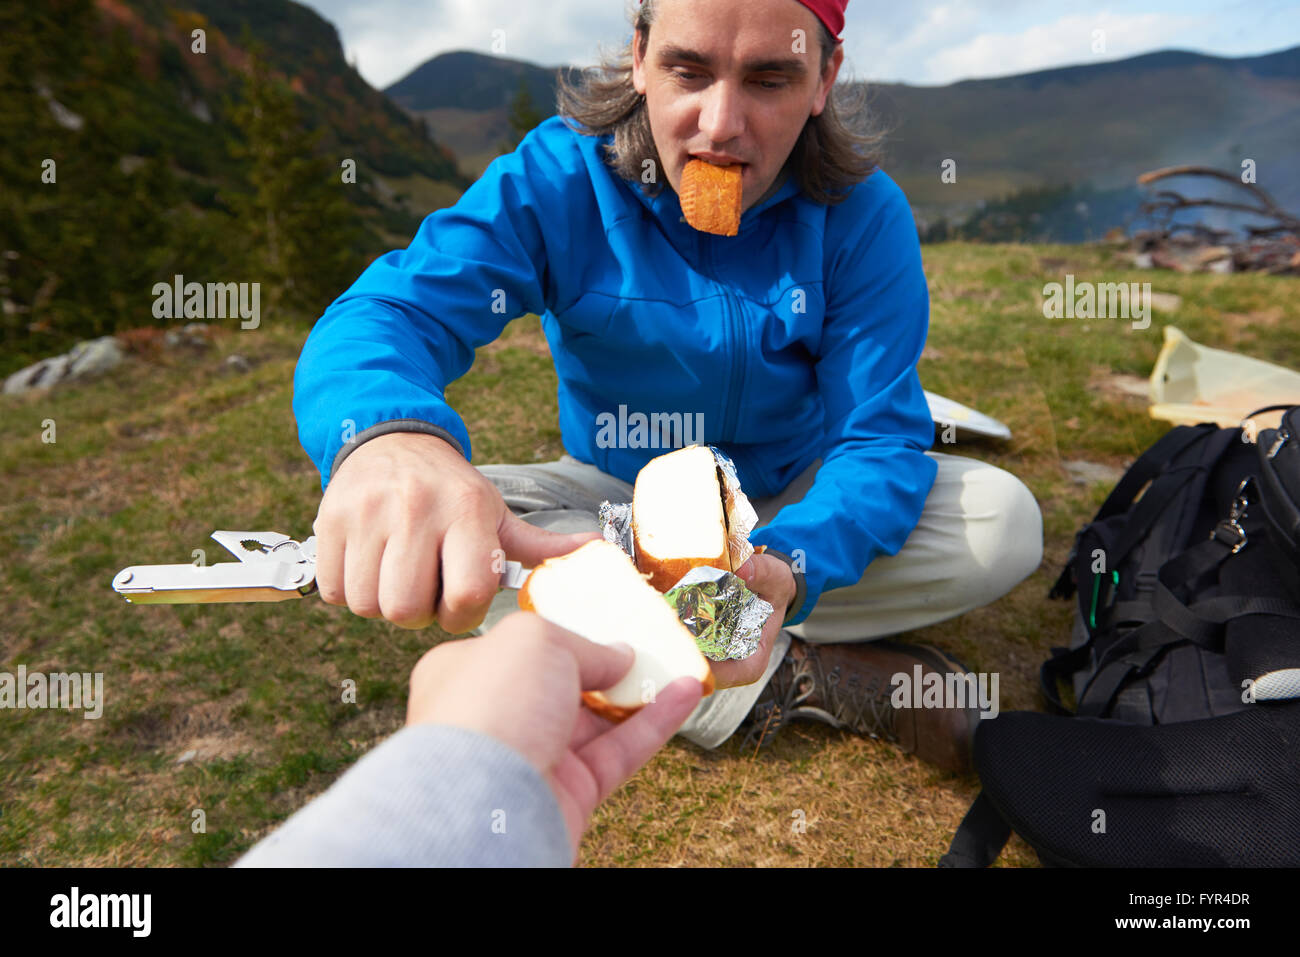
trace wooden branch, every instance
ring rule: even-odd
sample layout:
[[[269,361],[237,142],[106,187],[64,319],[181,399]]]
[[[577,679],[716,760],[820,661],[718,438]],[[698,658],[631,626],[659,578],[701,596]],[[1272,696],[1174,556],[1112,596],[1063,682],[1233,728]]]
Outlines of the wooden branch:
[[[1139,185],[1145,186],[1163,179],[1179,176],[1206,176],[1219,179],[1251,192],[1264,206],[1264,210],[1250,210],[1260,215],[1266,215],[1285,223],[1291,224],[1292,228],[1300,228],[1300,219],[1289,213],[1277,204],[1270,195],[1256,184],[1243,182],[1240,176],[1210,167],[1191,165],[1182,165],[1158,169],[1141,174],[1137,179]],[[1243,208],[1236,204],[1208,200],[1199,202],[1200,205],[1217,205],[1223,208]]]

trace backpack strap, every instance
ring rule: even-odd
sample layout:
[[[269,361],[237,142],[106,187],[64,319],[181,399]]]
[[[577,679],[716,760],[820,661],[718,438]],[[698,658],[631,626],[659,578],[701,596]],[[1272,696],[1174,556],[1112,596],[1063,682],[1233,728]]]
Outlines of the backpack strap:
[[[1143,488],[1165,470],[1170,463],[1195,443],[1217,431],[1217,427],[1210,423],[1194,426],[1178,426],[1168,432],[1137,459],[1110,493],[1093,520],[1094,524],[1129,509]],[[1049,598],[1068,598],[1073,594],[1075,586],[1072,576],[1076,554],[1073,550],[1061,574],[1049,593]]]
[[[1170,431],[1137,460],[1104,503],[1093,524],[1128,508],[1133,512],[1106,556],[1107,567],[1116,569],[1137,544],[1146,539],[1169,505],[1190,482],[1194,486],[1187,497],[1199,504],[1210,472],[1237,440],[1237,431],[1204,424],[1192,427],[1180,426]],[[1068,715],[1074,713],[1059,699],[1058,683],[1089,665],[1094,642],[1099,629],[1092,627],[1086,642],[1076,648],[1058,651],[1041,666],[1039,677],[1040,691],[1052,712]],[[1112,610],[1111,625],[1119,621],[1147,622],[1159,619],[1145,586],[1140,586],[1139,598],[1117,604]],[[1201,441],[1207,442],[1195,464],[1167,468],[1170,462]],[[1073,588],[1074,559],[1068,565],[1049,596],[1060,597],[1066,584]],[[1114,654],[1122,654],[1134,647],[1126,643],[1122,648],[1108,649]],[[1132,501],[1149,482],[1149,487],[1135,506]],[[1148,575],[1153,586],[1158,583],[1158,575]],[[1123,679],[1116,677],[1116,694]],[[1177,521],[1182,524],[1186,517],[1179,515]],[[1139,665],[1149,664],[1147,655]]]
[[[1222,596],[1202,600],[1188,605],[1179,600],[1168,588],[1161,583],[1155,597],[1155,604],[1161,620],[1182,637],[1195,644],[1218,651],[1226,623],[1250,615],[1266,615],[1300,620],[1300,607],[1287,599],[1258,596]]]
[[[941,868],[986,868],[994,862],[1010,838],[1011,828],[989,799],[986,791],[981,791],[963,819],[952,841],[948,852],[940,858],[937,866]]]
[[[1165,468],[1172,461],[1193,444],[1218,430],[1217,426],[1208,423],[1195,426],[1178,426],[1164,435],[1135,461],[1104,502],[1094,521],[1103,519],[1127,510],[1143,487]]]
[[[1158,575],[1152,603],[1159,620],[1184,639],[1211,650],[1219,650],[1227,622],[1250,615],[1263,614],[1300,620],[1300,606],[1288,599],[1264,596],[1239,595],[1217,596],[1186,604],[1172,590],[1179,585],[1191,585],[1212,572],[1217,572],[1224,561],[1247,544],[1245,533],[1237,522],[1235,518],[1220,523],[1208,540],[1198,543],[1164,565]]]
[[[1194,583],[1217,569],[1245,539],[1228,532],[1228,524],[1220,523],[1212,537],[1191,547],[1163,564],[1157,573],[1149,602],[1127,602],[1125,612],[1131,619],[1144,604],[1151,614],[1151,620],[1111,644],[1097,661],[1095,671],[1079,696],[1078,715],[1098,716],[1105,715],[1130,677],[1143,675],[1172,647],[1190,642],[1211,651],[1221,651],[1224,622],[1242,614],[1269,613],[1276,607],[1291,611],[1291,615],[1300,617],[1300,610],[1283,601],[1263,598],[1240,598],[1226,605],[1222,599],[1205,599],[1189,607],[1174,594],[1173,588]]]
[[[1069,716],[1074,713],[1059,698],[1058,683],[1069,678],[1077,672],[1088,665],[1093,641],[1091,637],[1086,642],[1072,649],[1052,649],[1053,655],[1040,666],[1039,678],[1040,692],[1052,713]]]
[[[1126,523],[1112,554],[1106,555],[1108,567],[1116,568],[1136,545],[1147,538],[1156,522],[1165,512],[1173,498],[1191,482],[1192,486],[1185,497],[1187,515],[1179,515],[1177,523],[1185,526],[1193,521],[1203,498],[1210,474],[1223,457],[1237,442],[1237,431],[1209,427],[1216,434],[1208,435],[1200,460],[1195,463],[1170,469],[1156,479],[1133,510],[1133,514]],[[1151,567],[1149,571],[1157,571],[1158,567]]]
[[[1098,717],[1109,715],[1132,677],[1138,677],[1150,670],[1169,649],[1186,642],[1159,622],[1153,622],[1127,635],[1109,649],[1079,696],[1077,714],[1081,716]]]

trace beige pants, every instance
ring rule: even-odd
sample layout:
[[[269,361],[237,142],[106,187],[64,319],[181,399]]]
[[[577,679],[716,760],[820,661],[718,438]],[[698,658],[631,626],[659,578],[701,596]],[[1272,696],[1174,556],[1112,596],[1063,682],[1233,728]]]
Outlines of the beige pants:
[[[857,584],[825,592],[805,621],[782,631],[763,678],[754,684],[715,692],[700,703],[679,733],[702,747],[713,748],[725,741],[744,720],[784,656],[792,635],[813,643],[866,641],[938,623],[998,599],[1039,567],[1042,553],[1042,519],[1037,503],[1023,483],[1009,473],[973,459],[931,452],[938,466],[936,479],[917,526],[897,555],[877,557]],[[602,501],[631,502],[633,486],[565,454],[559,461],[534,465],[483,465],[479,470],[497,486],[512,511],[531,524],[559,532],[599,531],[596,511]],[[762,527],[785,505],[799,501],[811,486],[821,461],[815,462],[779,495],[752,501]],[[479,632],[487,630],[517,608],[515,591],[503,591],[497,595]]]

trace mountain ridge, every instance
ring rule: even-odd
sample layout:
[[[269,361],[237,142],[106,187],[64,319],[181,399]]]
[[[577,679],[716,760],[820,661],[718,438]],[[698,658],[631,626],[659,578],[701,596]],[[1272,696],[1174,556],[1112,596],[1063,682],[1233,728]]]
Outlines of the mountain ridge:
[[[865,81],[876,123],[890,132],[884,143],[887,170],[904,187],[920,222],[959,221],[991,202],[1028,189],[1067,186],[1106,193],[1104,221],[1084,215],[1066,232],[1041,239],[1098,238],[1141,202],[1135,178],[1149,169],[1180,162],[1239,169],[1243,159],[1253,159],[1279,202],[1296,209],[1300,201],[1300,45],[1234,58],[1175,48],[1132,57],[931,86]],[[467,175],[478,175],[499,152],[507,124],[508,102],[523,84],[535,102],[553,108],[555,75],[567,67],[547,67],[461,49],[432,57],[384,91],[422,120],[456,152]],[[956,162],[956,182],[944,182],[939,175],[945,160]],[[1071,205],[1095,201],[1081,194],[1068,198]]]

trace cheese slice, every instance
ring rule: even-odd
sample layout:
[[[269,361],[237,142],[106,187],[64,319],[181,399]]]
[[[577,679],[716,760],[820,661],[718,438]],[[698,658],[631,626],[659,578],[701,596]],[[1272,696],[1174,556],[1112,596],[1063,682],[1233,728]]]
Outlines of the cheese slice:
[[[567,555],[547,560],[533,570],[517,597],[520,608],[538,615],[591,641],[601,644],[627,643],[637,654],[632,668],[613,688],[583,693],[584,701],[594,712],[619,722],[653,700],[658,691],[679,677],[688,676],[699,680],[707,696],[715,686],[709,663],[664,597],[648,584],[619,546],[603,541],[591,541]]]

